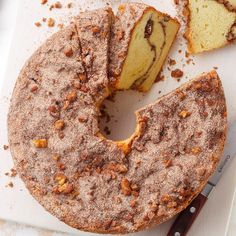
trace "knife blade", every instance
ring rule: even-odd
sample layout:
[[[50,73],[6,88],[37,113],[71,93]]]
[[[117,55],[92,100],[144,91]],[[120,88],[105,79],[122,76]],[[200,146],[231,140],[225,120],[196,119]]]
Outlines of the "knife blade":
[[[236,155],[236,122],[235,120],[231,126],[230,126],[225,147],[225,150],[220,162],[216,170],[207,183],[200,194],[195,198],[187,208],[180,213],[176,219],[168,232],[167,236],[186,236],[188,232],[207,200],[210,194],[221,178],[223,174],[232,160]]]

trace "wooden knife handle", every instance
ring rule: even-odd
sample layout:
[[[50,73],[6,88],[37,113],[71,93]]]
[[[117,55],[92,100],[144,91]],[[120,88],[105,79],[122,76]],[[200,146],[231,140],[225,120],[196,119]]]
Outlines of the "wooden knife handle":
[[[173,224],[169,232],[168,232],[167,236],[186,236],[189,230],[200,212],[205,203],[207,199],[208,198],[201,194],[199,194],[186,209],[181,212]]]

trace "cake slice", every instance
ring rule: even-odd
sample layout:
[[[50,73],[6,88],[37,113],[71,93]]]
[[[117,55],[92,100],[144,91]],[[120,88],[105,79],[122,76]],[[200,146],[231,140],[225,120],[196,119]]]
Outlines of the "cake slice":
[[[89,11],[81,13],[76,19],[75,23],[80,41],[81,46],[82,50],[82,56],[86,72],[87,80],[84,76],[84,80],[83,82],[88,88],[88,89],[93,95],[94,100],[98,103],[104,97],[104,93],[107,97],[109,92],[107,86],[109,82],[108,77],[108,59],[110,36],[110,31],[114,16],[111,8],[102,8],[93,11]]]
[[[112,29],[112,34],[110,50],[110,65],[109,72],[110,76],[114,81],[115,88],[120,90],[134,88],[143,91],[148,91],[152,85],[160,71],[175,38],[179,28],[179,23],[166,14],[160,12],[151,7],[144,4],[134,3],[128,3],[120,6]]]
[[[231,0],[226,1],[224,0],[217,1],[215,0],[188,0],[186,6],[188,14],[188,20],[187,29],[185,35],[188,42],[188,48],[190,53],[199,53],[222,47],[236,40],[236,12],[233,11],[231,7],[235,5],[235,1]]]

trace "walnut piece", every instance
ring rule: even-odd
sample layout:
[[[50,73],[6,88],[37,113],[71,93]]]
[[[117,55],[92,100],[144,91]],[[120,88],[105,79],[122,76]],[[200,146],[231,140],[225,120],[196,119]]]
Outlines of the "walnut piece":
[[[132,192],[130,185],[130,182],[127,180],[129,179],[123,178],[121,182],[121,187],[122,193],[126,196],[130,196]]]
[[[59,185],[63,185],[67,180],[67,178],[64,174],[60,173],[59,173],[55,175],[54,178]]]
[[[67,178],[64,174],[60,173],[59,173],[55,175],[54,178],[56,181],[58,185],[59,186],[56,186],[53,190],[53,192],[59,194],[61,193],[68,194],[74,191],[74,188],[72,184],[68,183]]]
[[[33,94],[34,93],[38,90],[38,86],[37,85],[33,85],[30,90]]]
[[[72,57],[73,55],[73,50],[71,46],[67,46],[66,48],[65,46],[64,53],[67,57]]]
[[[179,115],[181,118],[185,118],[191,115],[191,113],[186,110],[184,110],[180,112]]]
[[[65,122],[62,120],[57,120],[54,124],[56,130],[63,130],[65,126]]]
[[[39,140],[34,140],[32,141],[35,147],[38,148],[47,148],[48,144],[47,140],[45,139],[37,139]]]
[[[191,149],[191,152],[194,154],[199,154],[201,152],[201,148],[199,147],[195,147]]]
[[[70,102],[74,102],[77,98],[77,92],[75,91],[72,92],[67,95],[67,100]]]
[[[87,79],[86,75],[84,74],[79,74],[79,79],[81,82],[85,82]]]
[[[93,28],[92,26],[92,32],[95,33],[95,34],[100,32],[100,28],[98,26],[94,26]]]

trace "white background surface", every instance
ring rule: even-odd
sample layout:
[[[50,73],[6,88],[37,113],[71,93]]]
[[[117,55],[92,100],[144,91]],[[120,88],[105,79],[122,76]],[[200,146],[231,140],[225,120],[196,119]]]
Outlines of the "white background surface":
[[[4,77],[4,74],[7,59],[8,51],[10,46],[10,42],[12,38],[12,34],[14,26],[17,6],[17,0],[0,0],[0,50],[1,54],[0,59],[0,85],[1,87],[4,78],[6,79],[8,77]],[[43,231],[36,231],[31,228],[22,228],[22,226],[10,224],[5,224],[0,220],[0,236],[17,235],[37,235],[37,232],[39,232],[39,235],[43,235]],[[236,234],[236,208],[233,212],[230,223],[229,231],[228,235],[232,236]],[[223,198],[221,201],[228,199],[226,195],[224,200]],[[3,173],[0,173],[0,179],[3,175]],[[209,221],[209,224],[211,224],[209,219],[203,219]],[[17,41],[17,38],[13,39]],[[219,207],[216,204],[215,207]],[[209,234],[208,234],[210,236],[214,236]],[[19,1],[22,2],[22,0]],[[1,195],[1,190],[0,193]],[[219,201],[220,203],[220,198]]]

